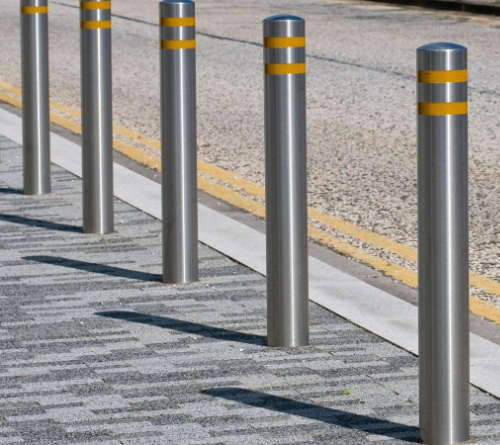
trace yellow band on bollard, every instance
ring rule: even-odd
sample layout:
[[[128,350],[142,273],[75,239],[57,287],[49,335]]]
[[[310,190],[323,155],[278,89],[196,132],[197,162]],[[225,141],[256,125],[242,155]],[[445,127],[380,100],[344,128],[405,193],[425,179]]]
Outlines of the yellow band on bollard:
[[[420,102],[418,104],[418,114],[421,115],[433,116],[450,115],[462,115],[467,114],[468,110],[468,102],[439,103]]]
[[[265,73],[268,74],[274,75],[295,74],[305,74],[306,70],[306,63],[294,63],[292,64],[265,64]]]
[[[286,48],[305,47],[305,37],[264,37],[264,48]]]
[[[183,17],[179,18],[173,17],[161,17],[160,20],[160,25],[163,27],[170,27],[191,26],[195,26],[195,17]]]
[[[103,20],[101,21],[81,21],[81,28],[84,29],[110,29],[111,27],[111,20]]]
[[[84,10],[91,10],[110,9],[111,7],[111,1],[101,1],[103,2],[95,1],[81,1],[80,4],[80,8]]]
[[[468,79],[467,70],[461,70],[439,71],[431,71],[423,70],[418,72],[418,82],[425,83],[437,83],[460,82],[466,82]]]
[[[168,50],[189,49],[195,49],[195,40],[161,40],[161,48],[164,49]]]
[[[24,14],[35,14],[37,13],[44,14],[48,13],[48,6],[22,6],[21,9],[21,13]]]

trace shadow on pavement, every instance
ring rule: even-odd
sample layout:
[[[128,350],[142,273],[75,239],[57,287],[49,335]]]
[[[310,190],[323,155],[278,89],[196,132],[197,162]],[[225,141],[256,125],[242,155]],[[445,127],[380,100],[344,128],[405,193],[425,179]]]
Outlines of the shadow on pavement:
[[[261,392],[235,387],[227,387],[223,388],[216,388],[200,391],[204,394],[238,402],[255,407],[262,408],[281,413],[294,415],[368,433],[386,436],[411,443],[419,443],[419,429],[415,427],[401,424],[382,419],[351,413],[336,409],[323,407]]]
[[[174,330],[182,332],[219,340],[232,341],[256,345],[266,345],[266,337],[264,336],[243,333],[227,329],[214,327],[192,322],[172,318],[163,316],[156,316],[129,311],[105,311],[103,312],[97,312],[96,315],[150,325]]]
[[[82,232],[82,228],[77,226],[70,225],[35,219],[24,217],[8,214],[0,214],[0,220],[35,227],[39,227],[51,230],[54,230],[70,232]]]
[[[21,189],[17,189],[4,187],[0,187],[0,193],[5,194],[23,194],[23,192]]]
[[[70,259],[62,257],[44,256],[27,256],[22,259],[60,266],[95,273],[124,278],[150,282],[157,282],[161,281],[161,275],[131,270],[118,267]]]

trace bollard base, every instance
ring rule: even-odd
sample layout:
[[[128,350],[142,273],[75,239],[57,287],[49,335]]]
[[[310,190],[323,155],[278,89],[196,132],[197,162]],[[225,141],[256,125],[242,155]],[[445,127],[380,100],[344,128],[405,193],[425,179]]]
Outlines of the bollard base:
[[[47,190],[37,191],[23,190],[23,194],[29,196],[39,196],[46,195],[52,193],[51,189],[49,189]]]
[[[113,228],[109,229],[110,230],[104,229],[100,230],[98,229],[94,229],[90,228],[82,227],[82,232],[86,234],[105,235],[116,233]]]

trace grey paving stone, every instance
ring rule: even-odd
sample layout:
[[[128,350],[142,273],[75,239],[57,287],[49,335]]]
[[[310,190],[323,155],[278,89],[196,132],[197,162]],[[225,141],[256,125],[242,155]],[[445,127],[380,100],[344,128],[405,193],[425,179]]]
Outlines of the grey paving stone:
[[[380,442],[387,444],[412,443],[418,439],[418,365],[415,357],[316,305],[311,305],[312,345],[298,350],[266,348],[265,278],[200,244],[201,282],[180,286],[161,284],[161,223],[123,202],[115,200],[116,232],[105,237],[81,233],[81,180],[53,165],[53,193],[42,197],[22,196],[21,148],[0,136],[0,443],[73,444],[332,444],[354,444]],[[500,401],[471,387],[471,429],[479,444],[491,444],[500,442]]]

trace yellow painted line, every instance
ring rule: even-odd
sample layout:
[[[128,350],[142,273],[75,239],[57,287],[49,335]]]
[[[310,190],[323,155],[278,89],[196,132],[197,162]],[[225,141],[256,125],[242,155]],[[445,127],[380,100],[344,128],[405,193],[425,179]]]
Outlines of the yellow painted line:
[[[309,227],[309,236],[322,244],[327,246],[338,252],[356,259],[382,272],[386,275],[397,280],[410,287],[418,288],[418,276],[417,272],[410,270],[396,264],[391,263],[382,259],[369,254],[363,250],[332,237],[328,234],[318,229]],[[470,295],[469,300],[469,306],[470,312],[477,316],[482,317],[500,325],[500,309],[483,301],[474,295]]]
[[[195,17],[184,17],[180,18],[172,17],[161,17],[160,20],[160,25],[163,27],[177,27],[184,26],[191,27],[195,26]]]
[[[418,281],[416,272],[406,268],[370,254],[363,250],[338,239],[319,229],[309,226],[308,233],[311,238],[335,250],[340,253],[356,259],[411,287],[417,287]],[[417,252],[415,248],[397,243],[384,236],[365,230],[331,215],[327,215],[309,206],[308,211],[311,218],[333,229],[349,234],[355,238],[396,254],[401,257],[413,262],[417,261]],[[207,193],[262,218],[265,217],[265,205],[220,184],[214,183],[202,177],[198,177],[198,187]],[[198,167],[200,171],[234,186],[244,190],[254,196],[264,199],[265,191],[263,187],[246,180],[236,174],[202,161],[198,161]],[[115,139],[113,143],[116,150],[144,165],[159,171],[160,167],[160,157],[148,154],[142,150]],[[470,296],[470,309],[472,313],[500,324],[500,310],[474,296]],[[470,272],[470,284],[475,287],[491,294],[500,295],[500,283],[483,276]],[[161,144],[158,140],[147,137],[121,126],[114,126],[116,133],[155,149],[159,149]],[[51,113],[51,121],[77,134],[81,134],[80,126],[69,120]],[[0,93],[0,99],[21,109],[21,100]],[[0,86],[19,97],[19,89],[0,81]],[[81,117],[79,112],[60,104],[53,104],[63,111],[70,110],[70,115]]]
[[[265,218],[265,206],[262,204],[242,195],[241,194],[222,185],[212,182],[201,176],[198,176],[198,188],[215,197],[221,199],[238,208],[247,210],[249,212],[261,218]]]
[[[81,134],[81,125],[74,122],[58,115],[53,113],[50,113],[50,120],[57,125],[58,125],[71,131],[76,134]]]
[[[190,49],[194,49],[196,45],[194,40],[161,40],[161,48],[164,49],[169,50]]]
[[[17,98],[13,98],[9,96],[2,93],[0,93],[0,100],[21,109],[22,108],[22,104],[21,100]]]
[[[265,64],[265,74],[275,75],[296,74],[305,74],[306,70],[306,63],[292,63],[290,64]]]
[[[136,160],[143,165],[158,171],[161,171],[161,158],[147,153],[140,149],[129,145],[124,143],[120,140],[114,139],[113,142],[113,148],[117,151],[132,159]]]
[[[110,29],[111,27],[111,20],[102,20],[100,21],[81,21],[81,28],[84,29]]]
[[[110,9],[111,7],[111,1],[81,1],[80,4],[80,8],[84,10],[91,10]]]
[[[500,310],[496,308],[496,307],[485,302],[479,298],[474,296],[470,296],[469,301],[469,306],[470,312],[477,316],[482,317],[491,321],[500,326]]]
[[[418,73],[418,82],[425,83],[437,83],[460,82],[466,82],[468,79],[468,75],[467,70],[451,70],[447,71],[433,70],[419,70]]]
[[[128,138],[136,142],[155,149],[159,151],[161,148],[161,144],[159,140],[145,136],[141,134],[122,126],[114,124],[113,129],[114,133]],[[74,117],[80,121],[81,119],[81,112],[77,110],[60,103],[55,102],[51,100],[50,103],[50,108],[57,110]],[[21,89],[13,86],[0,80],[0,88],[13,93],[20,97],[22,93]],[[21,108],[21,103],[19,100],[19,108]],[[75,133],[80,134],[80,130]],[[70,123],[69,119],[67,122]]]
[[[22,90],[9,84],[2,81],[0,81],[0,88],[1,88],[14,93],[20,96],[21,96],[22,92]]]
[[[22,6],[21,9],[21,13],[24,14],[38,14],[36,13],[44,14],[48,13],[48,6]]]
[[[286,48],[305,47],[305,37],[264,37],[264,48]]]
[[[430,103],[432,102],[418,102],[418,114],[421,115],[433,116],[452,115],[462,115],[467,114],[467,102],[438,103],[438,102]]]

